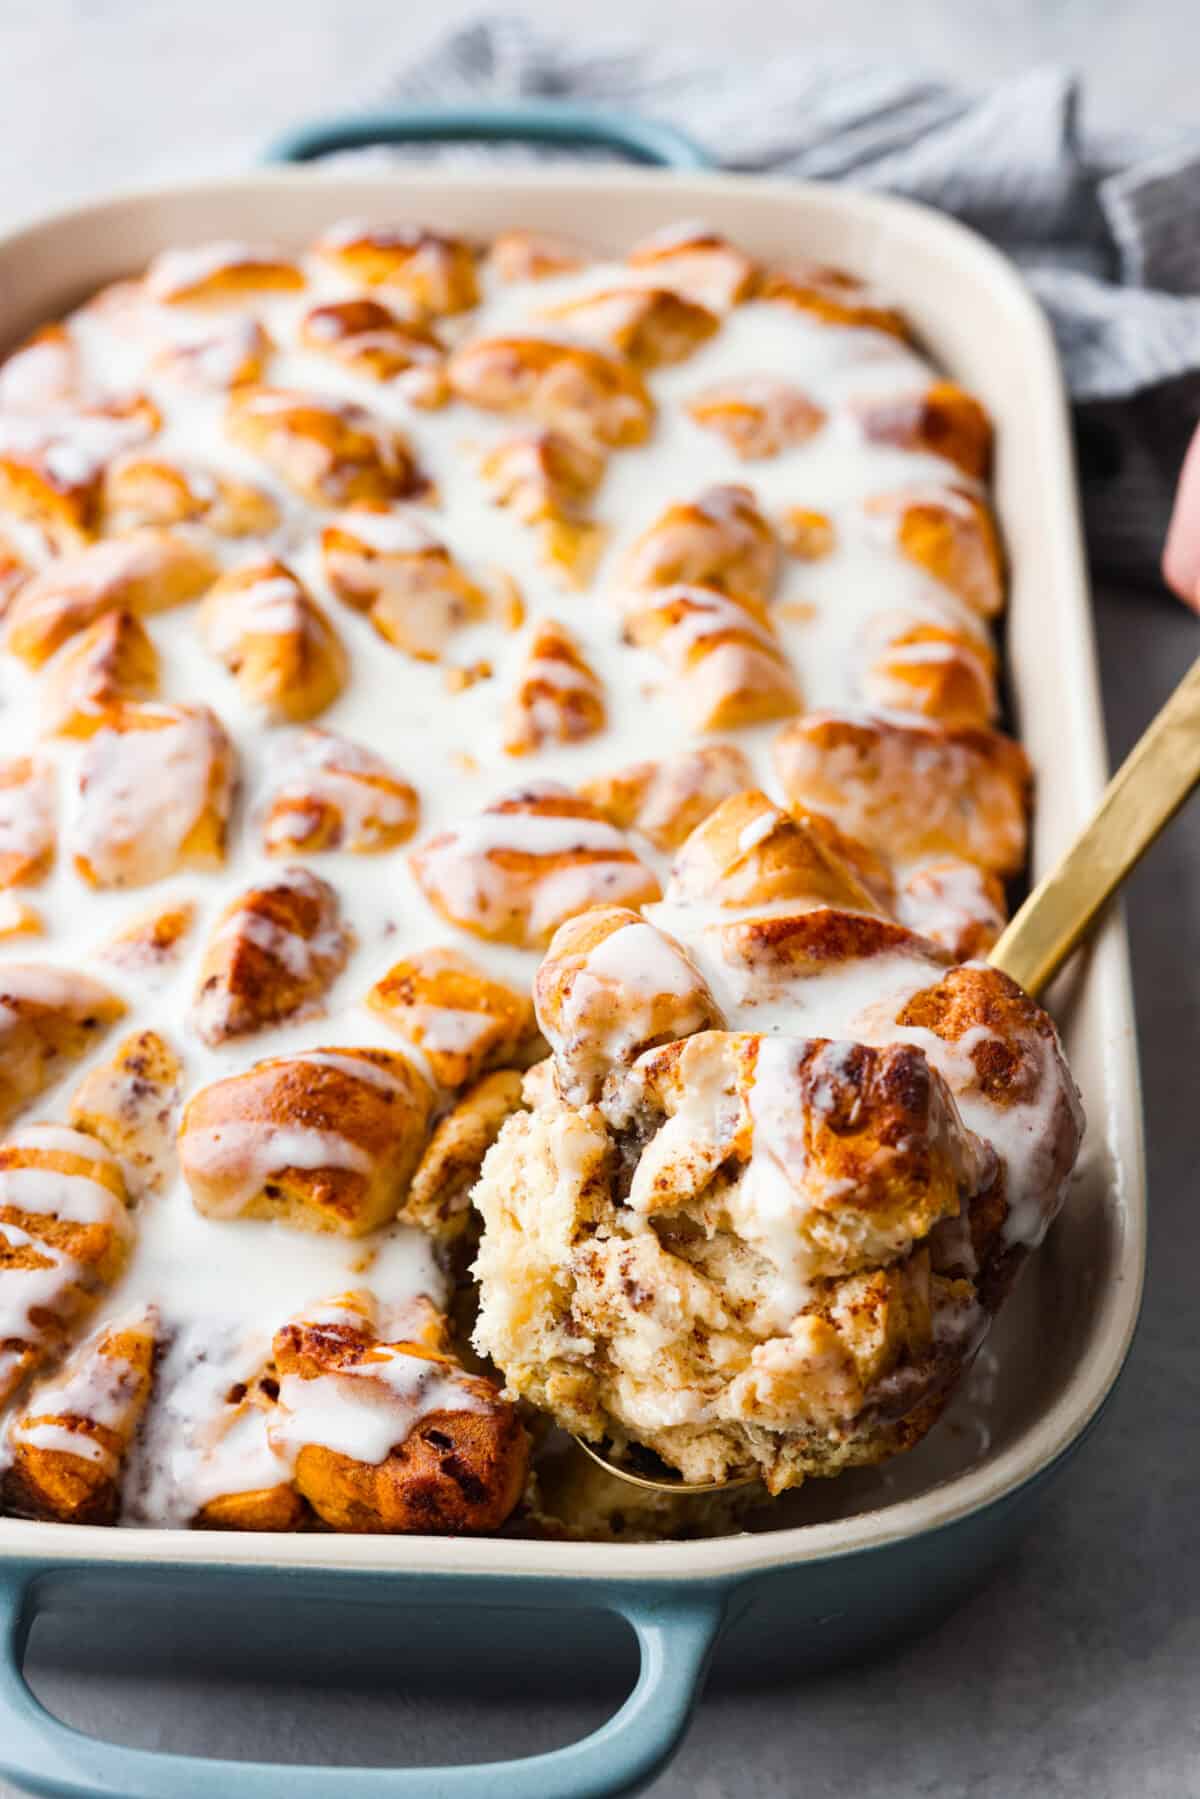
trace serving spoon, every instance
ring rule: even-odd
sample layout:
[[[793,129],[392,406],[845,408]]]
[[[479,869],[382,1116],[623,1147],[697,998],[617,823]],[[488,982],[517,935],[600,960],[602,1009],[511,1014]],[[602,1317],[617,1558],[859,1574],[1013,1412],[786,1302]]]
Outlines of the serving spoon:
[[[1090,931],[1106,904],[1200,781],[1200,662],[1198,658],[1109,782],[1093,816],[1061,859],[1031,892],[991,950],[987,962],[1019,983],[1030,996],[1036,998]],[[757,1474],[710,1482],[690,1482],[635,1472],[576,1435],[577,1445],[605,1471],[640,1489],[679,1496],[730,1490],[757,1482]]]

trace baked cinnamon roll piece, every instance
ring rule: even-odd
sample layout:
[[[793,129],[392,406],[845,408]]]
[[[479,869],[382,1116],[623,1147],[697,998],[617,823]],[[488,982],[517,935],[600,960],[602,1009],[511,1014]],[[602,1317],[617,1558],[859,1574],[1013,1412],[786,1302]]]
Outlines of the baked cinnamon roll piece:
[[[1018,872],[1024,861],[1030,768],[1021,746],[1000,733],[975,727],[949,727],[930,722],[826,710],[791,722],[779,734],[772,753],[776,772],[790,805],[828,814],[843,831],[900,862],[947,855],[974,862],[1002,877]]]
[[[886,532],[903,555],[949,588],[981,617],[992,618],[1004,608],[1003,558],[995,520],[987,503],[964,488],[949,485],[916,487],[874,496],[865,502],[866,515]]]
[[[518,680],[504,714],[504,748],[509,755],[522,755],[551,745],[578,742],[603,730],[607,718],[603,687],[572,633],[554,619],[543,619],[535,628]]]
[[[945,857],[922,862],[906,873],[894,896],[895,915],[905,924],[948,951],[955,963],[985,956],[999,938],[1008,919],[1003,885],[995,874],[971,862]]]
[[[448,373],[456,397],[485,411],[526,414],[552,427],[614,449],[636,445],[646,440],[653,417],[653,402],[638,371],[625,360],[601,351],[540,338],[511,336],[470,340],[451,355]]]
[[[226,319],[214,320],[211,328],[193,337],[171,342],[156,353],[151,364],[156,375],[173,385],[203,393],[221,393],[240,386],[262,383],[275,345],[258,319],[240,313]]]
[[[827,416],[823,408],[812,401],[801,389],[775,376],[748,376],[722,381],[702,390],[688,402],[687,412],[698,426],[718,433],[741,460],[765,460],[810,441],[823,427]]]
[[[0,892],[0,943],[8,943],[17,938],[37,937],[43,933],[44,927],[42,916],[35,907],[21,900],[12,892]]]
[[[373,751],[327,731],[311,727],[290,739],[279,759],[277,777],[273,780],[263,823],[263,846],[270,855],[314,854],[334,850],[373,855],[396,847],[411,838],[420,817],[417,791]]]
[[[272,1350],[280,1381],[279,1404],[269,1430],[277,1453],[293,1464],[295,1485],[326,1525],[338,1532],[466,1533],[498,1529],[516,1505],[525,1484],[529,1444],[514,1407],[488,1378],[467,1373],[453,1357],[414,1342],[380,1340],[371,1308],[355,1295],[351,1304],[322,1306],[311,1321],[302,1315],[277,1331]]]
[[[607,459],[597,445],[561,431],[547,429],[503,438],[479,457],[479,473],[499,506],[509,507],[522,522],[538,529],[546,566],[573,588],[583,586],[590,579],[606,541],[606,530],[585,516],[585,506],[603,477]]]
[[[416,320],[452,315],[473,308],[479,301],[475,249],[464,240],[423,228],[374,226],[359,220],[346,220],[331,227],[314,243],[313,252],[355,282],[385,289]]]
[[[348,676],[348,659],[335,627],[291,569],[274,558],[262,558],[228,572],[211,587],[204,603],[201,622],[206,643],[236,679],[245,699],[272,720],[301,724],[324,710],[339,696]]]
[[[955,1223],[995,1176],[995,1158],[963,1124],[944,1083],[917,1049],[707,1030],[649,1052],[593,1106],[575,1110],[556,1097],[510,1120],[488,1157],[474,1196],[485,1226],[477,1263],[482,1302],[474,1340],[504,1370],[507,1386],[587,1438],[647,1444],[692,1481],[756,1473],[772,1492],[896,1452],[928,1429],[987,1320],[971,1280],[944,1277],[931,1269],[930,1241],[941,1226]]]
[[[174,1171],[176,1126],[175,1115],[181,1095],[183,1067],[167,1040],[155,1032],[142,1029],[121,1041],[110,1061],[90,1070],[72,1097],[69,1114],[71,1126],[98,1139],[119,1162],[129,1196],[135,1201],[163,1189]]]
[[[748,486],[726,485],[707,488],[695,500],[671,505],[631,547],[623,564],[622,581],[629,588],[644,590],[685,585],[711,588],[738,598],[765,602],[772,592],[778,567],[778,549],[773,530]]]
[[[56,843],[54,771],[50,765],[34,757],[24,756],[0,762],[0,890],[40,885],[54,861]]]
[[[0,1126],[57,1080],[70,1064],[93,1048],[125,1010],[123,1002],[99,982],[81,972],[49,965],[6,963],[0,966]]]
[[[231,440],[260,459],[285,484],[318,508],[361,503],[385,505],[419,492],[424,484],[409,444],[398,430],[355,402],[333,400],[317,394],[266,386],[241,386],[231,392],[225,412],[225,428]]]
[[[636,286],[596,291],[546,308],[539,317],[567,329],[573,335],[623,356],[637,368],[648,371],[685,360],[718,331],[721,322],[715,312],[668,287]]]
[[[347,962],[353,938],[342,920],[339,900],[334,888],[309,871],[300,867],[286,870],[271,883],[251,887],[232,901],[221,915],[202,962],[192,1014],[192,1026],[203,1041],[214,1048],[233,1037],[254,1033],[306,1011],[311,1013]]]
[[[79,738],[89,737],[111,720],[111,715],[127,703],[155,699],[159,684],[159,657],[153,643],[135,612],[120,607],[106,612],[67,642],[49,667],[43,685],[43,728],[47,734]]]
[[[49,564],[21,588],[8,612],[7,648],[33,668],[40,668],[69,638],[87,629],[112,610],[126,610],[142,618],[192,600],[209,588],[220,570],[210,554],[194,540],[166,530],[147,528],[66,555]]]
[[[43,532],[58,552],[64,554],[95,538],[101,522],[104,469],[113,458],[145,442],[161,428],[162,417],[154,402],[145,394],[136,394],[74,410],[58,409],[36,414],[0,413],[0,509],[25,520]]]
[[[940,380],[913,394],[859,402],[856,408],[864,434],[868,440],[943,458],[966,476],[977,481],[986,481],[991,470],[992,428],[988,414],[978,400],[951,381]]]
[[[998,709],[994,650],[982,635],[935,622],[925,616],[894,614],[875,615],[864,634],[864,664],[860,680],[862,697],[871,707],[886,711],[912,712],[950,726],[987,726],[995,719]]]
[[[205,707],[132,705],[124,707],[88,740],[78,766],[79,800],[73,835],[75,869],[91,887],[108,888],[143,886],[185,868],[211,869],[223,864],[236,775],[233,747],[217,716]],[[154,780],[146,780],[147,766],[153,766]]]
[[[328,357],[357,375],[382,383],[394,384],[411,404],[427,408],[439,407],[448,397],[445,369],[446,348],[431,329],[412,320],[404,320],[376,299],[361,297],[322,303],[306,313],[299,326],[300,341],[307,350]]]
[[[138,453],[110,464],[105,473],[102,504],[105,534],[119,536],[141,527],[199,523],[219,537],[237,538],[270,534],[280,525],[280,508],[261,487],[208,469],[184,465],[172,459]]]
[[[362,1236],[394,1218],[423,1148],[432,1104],[432,1091],[406,1058],[382,1050],[335,1047],[264,1060],[247,1071],[201,1088],[185,1107],[179,1138],[180,1162],[197,1210],[214,1218],[277,1218],[298,1229]]]
[[[752,294],[757,278],[757,267],[751,258],[715,231],[690,221],[662,228],[639,242],[630,252],[626,261],[635,269],[653,271],[655,279],[722,312]]]
[[[35,1385],[9,1427],[1,1451],[8,1463],[0,1477],[0,1510],[19,1516],[70,1524],[108,1525],[117,1519],[123,1466],[151,1393],[158,1319],[152,1310],[140,1310],[102,1326],[73,1353],[63,1370]]]
[[[772,908],[782,901],[827,904],[869,913],[882,911],[870,890],[836,845],[807,818],[794,817],[777,806],[763,792],[750,788],[728,797],[690,834],[674,860],[666,900],[688,904],[714,902],[724,908]]]
[[[224,240],[163,251],[150,262],[144,281],[146,296],[156,304],[181,306],[240,304],[250,296],[300,290],[305,284],[304,274],[296,263],[274,248]]]
[[[80,398],[81,366],[77,343],[66,325],[56,322],[38,328],[0,362],[0,412],[41,413]]]
[[[835,267],[799,262],[766,274],[758,289],[757,297],[765,301],[789,307],[821,324],[874,330],[907,342],[911,338],[907,322],[897,309],[885,303],[869,284],[844,270]]]
[[[361,510],[342,515],[321,531],[322,570],[336,596],[368,616],[380,636],[419,660],[437,661],[456,630],[485,616],[488,596],[422,522],[407,514]]]
[[[676,850],[697,826],[725,799],[753,785],[752,769],[744,753],[733,744],[710,744],[658,760],[640,762],[580,784],[579,793],[621,829],[635,829],[662,851]]]
[[[0,1406],[12,1397],[29,1373],[62,1348],[68,1331],[94,1303],[100,1289],[112,1285],[123,1267],[132,1237],[123,1182],[115,1158],[95,1139],[61,1125],[26,1125],[0,1146]]]
[[[427,901],[445,920],[479,937],[527,948],[544,947],[560,924],[597,903],[636,905],[658,897],[658,882],[624,837],[596,809],[561,785],[545,780],[503,796],[480,813],[429,840],[409,857],[413,874]]]
[[[398,1214],[399,1222],[422,1229],[437,1242],[450,1243],[462,1237],[472,1219],[470,1195],[486,1154],[508,1118],[522,1107],[523,1076],[517,1069],[503,1068],[482,1076],[466,1089],[436,1125],[412,1179],[408,1194]]]
[[[782,513],[777,522],[779,541],[788,554],[797,560],[809,562],[822,561],[838,547],[838,532],[833,519],[826,513],[819,510],[801,507],[790,507]]]
[[[536,1037],[532,1005],[526,995],[492,977],[472,959],[456,949],[436,947],[420,951],[395,963],[369,992],[365,1003],[421,1053],[434,1081],[444,1088],[459,1088],[490,1069],[522,1060]]]
[[[578,1106],[595,1099],[611,1070],[629,1067],[646,1050],[725,1023],[704,979],[677,942],[633,911],[605,905],[566,922],[555,934],[534,980],[534,1003],[539,1026],[551,1048],[560,1090],[567,1101]]]
[[[171,970],[195,921],[195,906],[188,900],[158,908],[135,918],[96,952],[102,959],[135,978],[152,985],[162,980]]]
[[[312,1514],[293,1483],[286,1462],[274,1454],[269,1435],[270,1424],[278,1412],[279,1379],[269,1352],[240,1345],[230,1360],[230,1372],[238,1376],[200,1418],[187,1417],[183,1432],[190,1469],[187,1499],[197,1506],[187,1521],[190,1528],[260,1532],[293,1532],[312,1524]]]
[[[28,562],[9,537],[0,532],[0,621],[4,618],[11,602],[19,590],[30,577],[32,571]]]
[[[790,716],[801,708],[794,674],[761,602],[748,595],[738,597],[702,585],[677,585],[629,595],[624,610],[625,639],[652,652],[670,673],[672,695],[690,726],[697,731],[728,730]]]
[[[488,256],[488,265],[498,279],[506,283],[543,279],[580,270],[591,260],[589,252],[565,237],[524,229],[503,231],[492,240]]]

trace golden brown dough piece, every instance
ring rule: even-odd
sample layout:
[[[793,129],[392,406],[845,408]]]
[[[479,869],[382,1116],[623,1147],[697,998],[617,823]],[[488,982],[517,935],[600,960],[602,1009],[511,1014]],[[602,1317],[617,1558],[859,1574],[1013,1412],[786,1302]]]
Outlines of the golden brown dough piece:
[[[393,965],[368,993],[366,1003],[422,1054],[436,1083],[447,1088],[459,1088],[488,1069],[522,1060],[535,1038],[534,1012],[527,995],[495,979],[469,957],[450,947],[421,950]]]
[[[352,280],[373,287],[381,287],[416,320],[457,314],[476,305],[479,298],[474,249],[464,240],[423,228],[373,226],[357,219],[335,224],[314,243],[314,252]]]
[[[590,579],[606,541],[606,529],[584,516],[586,503],[602,480],[607,460],[598,445],[562,431],[547,429],[510,436],[489,447],[479,460],[479,473],[499,506],[511,508],[520,521],[537,529],[547,569],[569,587],[580,588]]]
[[[869,913],[882,911],[868,887],[825,834],[813,829],[809,820],[790,816],[753,787],[725,799],[688,838],[674,861],[667,900],[685,903],[716,901],[722,908],[771,907],[784,900],[836,906]]]
[[[488,257],[489,265],[499,280],[507,283],[541,279],[582,269],[591,260],[589,251],[566,238],[531,230],[517,229],[499,233],[492,241]]]
[[[211,1047],[281,1022],[304,1010],[312,1012],[348,959],[352,938],[342,921],[338,895],[330,885],[305,868],[286,869],[270,884],[250,887],[226,906],[204,955],[192,1015],[193,1029]]]
[[[222,865],[235,785],[234,751],[221,723],[207,707],[127,705],[88,740],[79,764],[80,805],[75,823],[74,865],[88,885],[105,888],[145,885],[184,868],[214,868]],[[147,767],[153,767],[154,780],[146,780]]]
[[[662,851],[676,850],[699,824],[726,798],[753,785],[752,767],[742,751],[732,744],[710,744],[656,761],[640,762],[580,784],[579,793],[621,829],[635,829]]]
[[[686,408],[691,417],[700,427],[717,432],[740,459],[761,460],[806,443],[822,429],[827,413],[800,389],[773,376],[746,376],[716,383],[695,395]]]
[[[102,959],[132,975],[152,983],[164,976],[177,958],[195,919],[195,905],[184,900],[136,917],[97,952]]]
[[[90,1070],[72,1097],[69,1114],[72,1126],[100,1140],[120,1163],[129,1195],[135,1201],[164,1188],[175,1164],[176,1111],[181,1094],[182,1066],[168,1042],[154,1031],[141,1030],[123,1039],[110,1061]]]
[[[767,601],[773,588],[778,565],[778,549],[773,531],[750,489],[736,484],[706,488],[694,501],[673,504],[633,543],[625,559],[621,579],[626,586],[640,590],[665,588],[681,584],[707,587],[743,600]]]
[[[151,261],[145,277],[146,294],[154,303],[171,305],[240,304],[250,295],[301,289],[305,284],[303,273],[294,262],[275,249],[229,241],[217,241],[185,248],[173,248],[162,252]]]
[[[385,504],[411,496],[424,485],[411,450],[401,433],[357,403],[337,401],[316,394],[265,386],[240,386],[231,392],[225,415],[226,430],[232,441],[260,458],[275,475],[318,508],[358,503]]]
[[[7,1432],[7,1449],[12,1459],[0,1479],[0,1510],[22,1516],[70,1524],[112,1524],[117,1517],[122,1467],[151,1392],[157,1323],[153,1311],[142,1311],[105,1325],[77,1349],[61,1372],[36,1384]]]
[[[415,789],[370,749],[324,730],[309,728],[290,740],[279,762],[280,774],[272,787],[263,827],[263,844],[270,855],[312,854],[340,848],[358,854],[378,853],[400,845],[411,837],[419,820],[419,801]]]
[[[346,603],[367,614],[380,636],[418,659],[437,661],[456,630],[481,618],[487,610],[487,595],[424,524],[412,515],[361,510],[346,514],[324,528],[321,535],[322,569],[334,593]]]
[[[207,644],[235,677],[247,701],[263,710],[269,719],[301,724],[327,708],[344,688],[348,672],[347,655],[333,625],[294,573],[280,561],[264,557],[225,574],[211,588],[203,604],[202,627]]]
[[[0,1125],[5,1124],[17,1111],[62,1076],[68,1065],[93,1048],[125,1009],[121,999],[84,973],[49,965],[6,963],[0,967]]]
[[[279,1383],[273,1362],[269,1361],[248,1379],[236,1381],[223,1396],[217,1414],[204,1422],[200,1452],[204,1489],[217,1488],[190,1519],[190,1528],[258,1532],[293,1532],[311,1524],[311,1512],[271,1447],[268,1433],[271,1421],[277,1416]]]
[[[551,745],[576,742],[601,732],[606,722],[606,709],[602,684],[585,657],[575,636],[556,620],[543,618],[536,626],[515,688],[504,712],[504,749],[511,755],[522,755]]]
[[[516,1069],[503,1068],[482,1076],[459,1097],[450,1111],[438,1122],[412,1179],[408,1195],[398,1214],[399,1222],[423,1229],[437,1241],[451,1242],[460,1238],[471,1218],[470,1195],[485,1156],[508,1117],[522,1106],[522,1074]]]
[[[978,400],[952,382],[942,380],[909,396],[859,402],[857,407],[863,431],[868,440],[941,457],[973,480],[985,481],[990,473],[992,446],[991,420]]]
[[[111,464],[105,472],[102,506],[105,535],[119,536],[137,528],[199,523],[218,536],[233,538],[267,534],[277,529],[281,519],[278,505],[262,488],[216,471],[163,457],[137,453]]]
[[[26,560],[7,536],[0,532],[0,621],[4,618],[11,602],[32,572]]]
[[[142,393],[72,411],[56,408],[35,414],[0,413],[0,510],[6,510],[41,530],[60,554],[72,551],[96,536],[100,522],[104,470],[110,461],[154,435],[162,424],[161,414],[152,400]]]
[[[550,306],[539,316],[567,328],[572,334],[623,356],[636,367],[646,371],[685,360],[718,331],[721,322],[714,312],[668,287],[638,286],[598,291]]]
[[[950,485],[917,487],[874,496],[864,503],[868,518],[879,522],[891,535],[902,554],[952,590],[976,613],[987,619],[998,614],[1005,604],[1003,558],[995,520],[987,502],[961,487]]]
[[[910,338],[909,328],[902,314],[884,302],[866,282],[839,268],[798,262],[766,274],[758,290],[758,298],[787,306],[823,324],[875,330],[906,341]]]
[[[790,507],[782,513],[776,523],[780,542],[789,555],[801,561],[819,561],[832,554],[838,544],[838,532],[830,515],[818,510],[801,507]]]
[[[559,927],[534,978],[534,1001],[539,1026],[553,1052],[556,1075],[564,1097],[578,1106],[596,1098],[609,1071],[630,1066],[644,1051],[703,1030],[723,1027],[724,1019],[704,980],[679,944],[637,913],[621,907],[597,907]]]
[[[87,629],[110,610],[121,609],[143,617],[193,599],[211,585],[219,570],[209,554],[192,540],[166,530],[147,528],[95,545],[56,560],[25,584],[9,610],[7,648],[30,666],[38,669],[71,637]]]
[[[179,1139],[180,1161],[197,1210],[214,1217],[279,1218],[296,1228],[361,1236],[394,1218],[424,1144],[432,1101],[431,1090],[404,1057],[380,1050],[337,1047],[268,1059],[244,1072],[199,1089],[185,1108]]]
[[[947,950],[956,962],[985,956],[1000,936],[1008,919],[1003,885],[996,875],[970,862],[943,857],[922,863],[909,872],[895,893],[894,907],[899,920]]]
[[[700,585],[677,585],[629,595],[624,608],[624,633],[627,640],[653,653],[670,674],[670,691],[682,714],[694,731],[729,730],[790,716],[800,708],[800,697],[793,672],[762,604],[750,596],[737,597]]]
[[[382,1342],[360,1303],[322,1307],[313,1321],[297,1318],[275,1334],[274,1359],[280,1378],[279,1408],[270,1429],[277,1451],[294,1458],[295,1484],[325,1524],[340,1532],[468,1533],[498,1529],[524,1490],[529,1444],[514,1407],[487,1378],[467,1374],[456,1360],[413,1342]]]
[[[587,1438],[645,1442],[692,1480],[758,1472],[772,1491],[894,1453],[927,1430],[979,1338],[986,1318],[970,1280],[945,1278],[932,1270],[929,1239],[994,1178],[995,1158],[963,1125],[944,1083],[917,1049],[711,1031],[651,1051],[595,1106],[574,1111],[554,1096],[509,1120],[486,1161],[474,1197],[485,1226],[476,1268],[483,1300],[474,1340],[503,1367],[508,1386]]]
[[[16,938],[42,935],[44,927],[41,915],[35,907],[17,899],[15,893],[0,893],[0,943],[7,943]]]
[[[757,278],[757,267],[747,255],[713,230],[690,223],[665,227],[640,241],[630,252],[626,261],[635,269],[652,269],[656,279],[721,311],[750,296]]]
[[[550,426],[612,448],[628,447],[646,441],[655,407],[638,371],[623,359],[594,349],[537,338],[514,336],[473,340],[455,351],[449,361],[449,378],[456,397],[486,411],[527,414]]]
[[[1013,740],[991,730],[828,711],[812,713],[785,726],[772,751],[776,772],[791,805],[828,814],[845,833],[902,862],[947,855],[972,861],[1002,876],[1015,873],[1024,863],[1030,770],[1024,751]]]
[[[45,877],[53,862],[56,842],[54,773],[51,766],[34,757],[24,756],[0,762],[0,890],[38,885]]]
[[[443,918],[477,936],[528,948],[544,947],[559,924],[598,903],[637,905],[658,897],[658,882],[623,836],[596,809],[558,783],[542,781],[499,798],[480,813],[423,844],[409,857],[412,871],[426,899]]]
[[[985,637],[910,614],[875,615],[864,635],[864,667],[860,683],[863,697],[870,706],[886,711],[912,712],[950,726],[987,726],[995,719],[998,709],[994,652]]]
[[[45,733],[73,737],[90,737],[123,702],[152,700],[158,692],[159,663],[156,648],[135,613],[119,608],[102,614],[93,624],[68,641],[48,670],[43,685],[43,716]]]
[[[151,366],[156,374],[171,383],[200,392],[225,392],[232,388],[263,381],[274,345],[258,319],[242,314],[213,322],[213,327],[191,338],[169,344],[154,355]]]
[[[411,404],[434,409],[449,398],[445,372],[445,347],[431,329],[414,321],[402,319],[377,300],[361,297],[321,304],[307,313],[300,323],[299,336],[304,348],[334,360],[354,373],[376,381],[393,384]]]
[[[122,1268],[132,1238],[123,1183],[116,1161],[97,1140],[61,1125],[26,1125],[0,1146],[0,1405],[5,1404],[29,1373],[62,1347],[67,1330],[93,1302],[98,1289],[111,1285]]]
[[[77,344],[67,326],[56,322],[39,327],[0,362],[0,412],[40,413],[79,398],[81,370]]]

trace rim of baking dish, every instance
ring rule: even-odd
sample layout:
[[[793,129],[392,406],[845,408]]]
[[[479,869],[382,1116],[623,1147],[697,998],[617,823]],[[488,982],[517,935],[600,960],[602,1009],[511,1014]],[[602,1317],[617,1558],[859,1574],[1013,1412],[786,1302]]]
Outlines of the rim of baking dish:
[[[1094,1127],[1103,1131],[1119,1228],[1114,1267],[1087,1345],[1054,1403],[997,1455],[910,1498],[832,1521],[688,1542],[581,1544],[502,1538],[215,1532],[69,1525],[0,1518],[0,1564],[193,1567],[532,1577],[646,1578],[661,1581],[733,1577],[775,1567],[846,1557],[926,1536],[995,1505],[1051,1469],[1094,1422],[1120,1375],[1136,1330],[1144,1277],[1146,1222],[1144,1152],[1128,941],[1119,907],[1094,940],[1088,959],[1104,1017],[1103,1110]],[[583,191],[662,190],[678,219],[681,207],[700,213],[707,197],[803,198],[806,207],[925,237],[966,275],[999,291],[1023,348],[1032,394],[1030,415],[1053,460],[1063,526],[1054,538],[1055,577],[1076,596],[1069,610],[1077,676],[1069,695],[1067,727],[1076,734],[1097,799],[1107,776],[1094,632],[1089,608],[1067,411],[1057,357],[1047,320],[1010,260],[968,227],[915,201],[830,184],[738,174],[681,174],[619,165],[487,170],[488,194],[563,188]],[[290,187],[480,188],[480,171],[429,165],[364,169],[329,164],[258,169],[246,174],[142,184],[18,220],[0,233],[0,258],[35,249],[38,236],[96,223],[98,215],[142,204],[148,208]]]

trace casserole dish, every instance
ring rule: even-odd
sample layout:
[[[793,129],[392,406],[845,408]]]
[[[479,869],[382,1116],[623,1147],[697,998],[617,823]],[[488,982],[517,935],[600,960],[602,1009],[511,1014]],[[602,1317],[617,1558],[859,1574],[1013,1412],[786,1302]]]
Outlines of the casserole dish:
[[[994,1341],[995,1391],[986,1406],[987,1445],[946,1423],[925,1448],[894,1468],[810,1488],[775,1514],[778,1529],[695,1544],[611,1545],[407,1538],[258,1537],[0,1523],[0,1602],[8,1644],[0,1685],[0,1770],[46,1793],[221,1794],[384,1792],[598,1794],[626,1791],[649,1778],[677,1743],[716,1641],[746,1671],[782,1654],[792,1672],[856,1654],[941,1610],[1007,1547],[1052,1474],[1098,1416],[1128,1350],[1141,1293],[1144,1203],[1135,1046],[1124,934],[1114,917],[1052,999],[1092,1123],[1067,1208],[1005,1313]],[[589,239],[627,240],[687,214],[734,234],[760,256],[796,249],[885,281],[945,368],[977,391],[999,426],[995,495],[1012,563],[1008,648],[1012,711],[1040,778],[1032,870],[1041,873],[1091,812],[1104,782],[1104,751],[1065,407],[1046,324],[1007,263],[964,229],[904,202],[792,184],[693,174],[555,171],[477,176],[446,173],[307,175],[288,171],[139,194],[70,212],[11,235],[0,246],[6,342],[174,242],[269,233],[297,245],[335,216],[432,218],[461,233],[483,232],[498,217],[561,233],[586,218]],[[245,1614],[271,1586],[299,1600],[367,1608],[382,1625],[388,1605],[617,1611],[635,1630],[642,1658],[637,1688],[613,1720],[579,1744],[515,1763],[440,1770],[302,1769],[179,1758],[94,1743],[56,1722],[33,1699],[20,1676],[20,1653],[37,1606],[100,1574],[119,1585],[126,1608],[148,1587],[225,1596]],[[288,148],[301,158],[367,138],[490,134],[623,143],[642,159],[672,157],[694,170],[696,153],[662,133],[549,110],[534,115],[368,122],[301,134]]]

